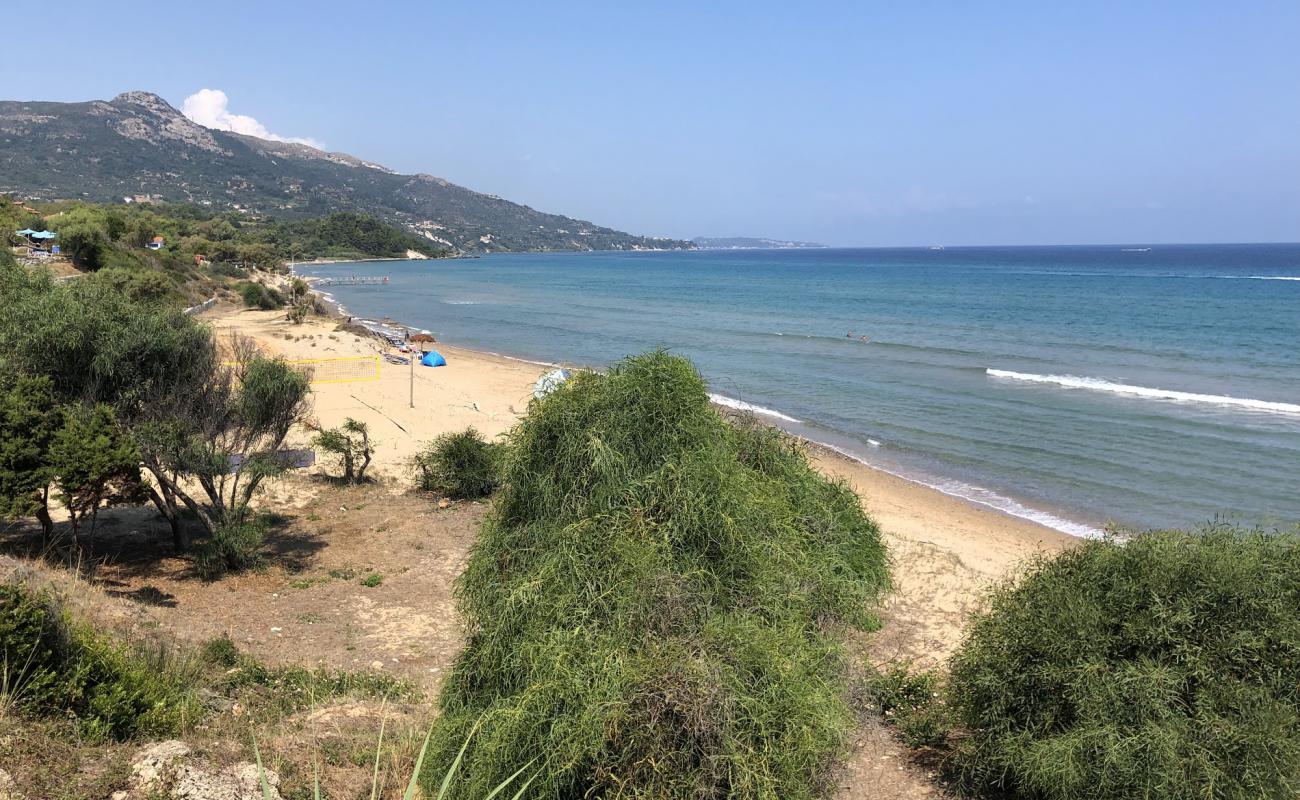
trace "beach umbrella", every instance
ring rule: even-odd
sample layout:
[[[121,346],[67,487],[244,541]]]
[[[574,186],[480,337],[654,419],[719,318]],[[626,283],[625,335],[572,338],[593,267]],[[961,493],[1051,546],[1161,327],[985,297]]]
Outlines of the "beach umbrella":
[[[436,340],[433,336],[426,332],[423,332],[412,335],[409,339],[410,342],[415,343],[435,343]]]
[[[19,230],[14,233],[20,235],[29,236],[33,234],[38,233],[34,230],[29,228],[27,229]]]

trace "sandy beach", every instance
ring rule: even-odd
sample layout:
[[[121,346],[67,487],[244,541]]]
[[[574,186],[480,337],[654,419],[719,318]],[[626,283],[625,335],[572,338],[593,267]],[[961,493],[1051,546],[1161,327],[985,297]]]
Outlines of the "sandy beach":
[[[886,607],[884,629],[871,640],[870,652],[874,661],[911,660],[921,666],[933,666],[947,657],[959,642],[964,619],[975,609],[988,586],[1009,575],[1035,554],[1056,552],[1075,545],[1079,540],[1041,525],[982,507],[815,447],[812,454],[819,469],[849,482],[884,531],[891,550],[896,588]],[[548,367],[440,343],[433,345],[448,361],[447,367],[414,367],[414,408],[410,403],[412,368],[381,361],[378,380],[313,384],[314,415],[318,424],[332,428],[350,417],[366,422],[377,444],[373,471],[397,478],[420,445],[439,434],[472,426],[488,437],[504,434],[525,412],[535,381]],[[292,359],[316,359],[379,355],[393,350],[375,337],[365,337],[340,329],[339,320],[315,317],[300,325],[290,325],[281,312],[249,310],[222,305],[202,316],[219,335],[235,332],[252,337],[265,351]]]

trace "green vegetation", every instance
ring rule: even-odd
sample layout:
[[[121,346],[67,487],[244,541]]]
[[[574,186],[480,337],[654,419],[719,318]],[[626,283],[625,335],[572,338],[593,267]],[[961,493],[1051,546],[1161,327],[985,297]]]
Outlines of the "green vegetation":
[[[54,526],[48,508],[51,484],[56,474],[51,451],[62,420],[54,395],[51,380],[45,376],[26,376],[16,375],[5,369],[5,363],[0,360],[0,518],[13,518],[35,515],[42,525],[43,539],[48,543]]]
[[[951,722],[941,696],[939,675],[934,671],[915,671],[907,664],[894,664],[883,670],[873,670],[868,673],[862,687],[866,707],[895,727],[905,743],[912,747],[942,747],[950,734]]]
[[[87,624],[74,622],[49,592],[34,592],[22,583],[0,583],[0,709],[10,707],[34,716],[67,716],[75,719],[82,734],[92,740],[116,739],[173,734],[195,719],[202,711],[190,688],[191,671],[164,650],[146,652],[121,645],[91,630]]]
[[[0,128],[15,124],[24,134],[0,137],[0,171],[7,185],[39,198],[79,197],[134,210],[175,208],[162,203],[124,205],[123,197],[149,191],[158,201],[210,203],[194,207],[193,215],[215,217],[237,228],[288,226],[299,246],[296,258],[404,255],[407,248],[430,254],[456,250],[576,250],[691,247],[689,242],[631,235],[577,219],[542,212],[426,175],[399,175],[345,156],[198,127],[157,96],[134,91],[106,103],[0,102]],[[201,240],[200,251],[217,261],[268,263],[253,257],[230,258],[214,250],[231,242],[223,226],[208,230],[188,230],[181,234]],[[402,234],[383,233],[364,213],[393,226],[417,225],[444,242],[385,226]],[[249,244],[282,250],[282,260],[293,258],[283,237],[255,237]],[[156,230],[171,244],[179,231]],[[144,135],[123,136],[127,124]],[[41,115],[42,125],[30,125],[31,115]],[[184,140],[162,132],[188,132]]]
[[[98,512],[103,505],[142,502],[145,496],[141,481],[139,451],[134,441],[121,427],[108,405],[72,406],[63,413],[63,424],[56,434],[49,450],[54,481],[60,493],[60,499],[68,510],[74,546],[78,543],[81,527],[89,516],[92,541]]]
[[[260,550],[265,538],[267,525],[258,519],[248,519],[244,521],[218,524],[210,537],[195,548],[194,561],[196,573],[205,580],[213,580],[230,571],[239,571],[262,564]]]
[[[380,573],[372,572],[360,581],[361,585],[368,588],[374,588],[380,586],[383,581],[383,575]]]
[[[506,791],[517,787],[510,800],[521,800],[536,777],[536,773],[524,780],[523,775],[534,763],[530,762],[508,777],[490,791],[482,800],[491,800]],[[402,800],[412,800],[419,795],[419,781],[431,738],[434,729],[430,728],[423,741],[402,796]],[[436,795],[432,795],[432,800],[445,800],[463,761],[466,750],[475,731],[473,729],[439,783]],[[384,729],[381,724],[372,774],[370,797],[375,798],[381,796],[382,786],[380,779],[380,756],[383,746]],[[264,797],[269,796],[271,791],[260,750],[254,737],[253,746],[259,782]],[[319,800],[323,797],[320,785],[319,771],[315,771],[312,797]]]
[[[134,484],[123,460],[136,448],[140,463],[153,480],[142,488],[168,520],[178,549],[190,544],[180,514],[183,507],[209,532],[246,521],[249,502],[262,483],[286,469],[277,454],[291,428],[306,417],[309,401],[309,379],[283,361],[261,357],[248,339],[231,339],[229,357],[221,357],[209,331],[173,306],[134,299],[93,278],[61,283],[15,266],[0,266],[0,425],[11,435],[0,449],[0,511],[10,517],[34,513],[48,526],[49,482],[58,480],[67,498],[77,501],[121,499]],[[73,475],[87,457],[96,454],[97,476]],[[69,439],[58,428],[75,422],[81,426]]]
[[[499,484],[498,472],[501,447],[497,444],[486,442],[474,428],[470,427],[464,431],[439,435],[414,457],[412,464],[421,489],[460,499],[474,499],[489,496]]]
[[[80,269],[91,271],[115,269],[127,275],[147,271],[174,277],[173,288],[179,292],[188,283],[241,275],[246,268],[277,269],[282,262],[330,258],[404,258],[410,249],[432,258],[449,254],[429,241],[365,214],[344,212],[297,220],[251,218],[247,215],[184,204],[125,205],[70,202],[20,205],[0,194],[0,241],[19,246],[27,241],[13,232],[24,228],[49,229],[60,234],[55,241]],[[159,249],[148,248],[157,236],[162,238]]]
[[[321,450],[337,459],[343,472],[341,479],[347,483],[364,483],[366,479],[365,474],[370,464],[375,448],[369,437],[369,432],[366,424],[348,417],[342,427],[331,429],[321,429],[312,442],[312,446]]]
[[[246,282],[239,285],[238,290],[245,307],[267,310],[273,310],[283,307],[285,303],[283,296],[275,289],[256,282]]]
[[[178,735],[212,714],[199,699],[200,690],[238,700],[259,716],[282,721],[284,715],[339,696],[409,701],[421,699],[418,690],[405,682],[377,672],[349,672],[324,668],[268,667],[241,652],[227,636],[208,641],[193,655],[162,641],[124,644],[97,630],[62,607],[54,593],[12,578],[0,584],[0,716],[15,712],[25,719],[70,720],[90,743]]]
[[[1095,542],[1035,565],[1024,579],[995,591],[989,612],[974,623],[964,646],[952,663],[949,694],[955,717],[969,734],[955,756],[964,782],[972,790],[1054,800],[1093,798],[1285,798],[1300,793],[1300,533],[1274,535],[1219,526],[1193,533],[1173,531],[1140,535],[1126,544]]]
[[[703,381],[687,361],[657,351],[622,363],[606,375],[582,373],[532,407],[506,446],[500,493],[458,589],[470,638],[444,689],[432,751],[434,764],[447,764],[479,723],[451,798],[479,798],[540,753],[537,796],[808,798],[822,794],[850,723],[840,636],[845,628],[872,629],[877,623],[872,610],[889,581],[879,531],[850,490],[813,472],[796,442],[759,424],[728,424],[710,405]],[[426,793],[441,776],[425,774]]]
[[[364,698],[414,702],[421,699],[421,693],[409,683],[377,671],[352,672],[321,667],[309,668],[298,666],[269,667],[240,651],[228,637],[219,637],[204,644],[201,653],[207,663],[222,670],[211,679],[212,688],[229,696],[238,696],[257,706],[263,711],[278,716],[309,708],[335,697]]]

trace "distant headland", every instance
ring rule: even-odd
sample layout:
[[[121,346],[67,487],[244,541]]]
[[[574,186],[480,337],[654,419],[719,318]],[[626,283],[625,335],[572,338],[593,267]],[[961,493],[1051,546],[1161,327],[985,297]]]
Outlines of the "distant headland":
[[[812,242],[790,241],[752,237],[696,237],[691,241],[697,248],[704,249],[793,249],[826,248],[826,245]]]

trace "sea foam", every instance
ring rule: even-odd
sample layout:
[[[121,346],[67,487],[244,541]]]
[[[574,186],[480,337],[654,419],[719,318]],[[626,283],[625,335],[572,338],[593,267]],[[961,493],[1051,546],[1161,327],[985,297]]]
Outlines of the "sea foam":
[[[709,393],[709,399],[718,405],[733,409],[771,417],[792,423],[798,423],[802,421],[777,411],[715,393]]]
[[[1014,499],[988,489],[953,479],[926,479],[883,467],[845,449],[823,442],[816,442],[817,445],[833,451],[846,458],[871,468],[938,491],[944,494],[975,504],[994,509],[1005,514],[1027,520],[1078,538],[1100,538],[1105,534],[1101,529],[1065,518],[1049,512],[1027,506]],[[881,446],[879,442],[869,439],[868,444],[873,447]]]
[[[1112,393],[1155,400],[1213,405],[1246,409],[1251,411],[1300,416],[1300,404],[1170,390],[1110,382],[1102,379],[1065,375],[1045,375],[1016,372],[989,368],[985,372],[992,377],[1055,385],[1065,387]]]

